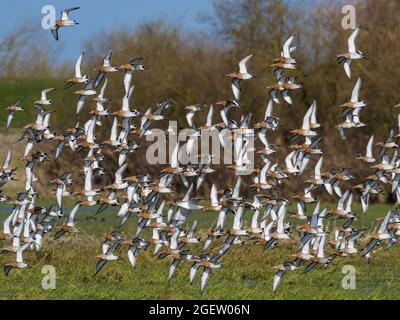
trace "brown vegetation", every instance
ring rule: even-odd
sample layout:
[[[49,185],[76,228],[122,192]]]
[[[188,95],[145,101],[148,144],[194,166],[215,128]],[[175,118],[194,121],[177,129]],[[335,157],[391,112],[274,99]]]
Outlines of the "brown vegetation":
[[[389,128],[395,126],[397,114],[391,107],[400,101],[400,94],[396,91],[400,81],[397,75],[400,68],[397,62],[400,57],[400,42],[396,40],[400,32],[400,3],[396,0],[378,1],[372,0],[354,1],[357,11],[357,24],[362,28],[356,44],[367,54],[368,60],[353,64],[353,78],[348,80],[341,66],[337,65],[335,55],[345,50],[350,31],[341,29],[341,4],[337,1],[307,3],[302,9],[297,1],[269,0],[223,0],[214,2],[215,14],[204,21],[212,28],[210,33],[189,33],[176,26],[160,21],[144,24],[134,30],[120,29],[95,35],[85,46],[84,70],[89,73],[92,67],[100,62],[104,54],[110,49],[114,49],[113,62],[116,66],[136,57],[143,57],[149,70],[134,77],[135,91],[133,99],[133,106],[142,111],[168,97],[178,102],[173,110],[167,111],[170,117],[179,120],[182,126],[186,126],[183,109],[187,105],[197,103],[208,104],[231,97],[230,82],[222,76],[235,69],[239,59],[251,53],[255,54],[249,65],[250,70],[257,75],[257,79],[244,84],[241,106],[244,111],[253,113],[253,119],[261,119],[269,98],[265,87],[275,80],[269,65],[274,57],[278,55],[285,39],[293,33],[297,34],[296,55],[300,62],[299,69],[293,74],[298,76],[305,89],[294,94],[294,107],[283,104],[274,107],[276,115],[281,118],[283,128],[271,136],[271,141],[281,146],[277,158],[281,161],[286,154],[289,141],[288,131],[301,125],[302,116],[313,100],[317,101],[319,121],[323,128],[324,168],[337,167],[352,167],[356,175],[365,174],[365,169],[353,160],[355,152],[363,152],[370,134],[374,132],[376,141],[383,141]],[[52,53],[39,43],[40,37],[22,29],[5,37],[1,42],[1,56],[0,76],[4,78],[41,78],[55,77],[61,69],[72,73],[72,62],[66,70],[63,64],[58,70],[52,66]],[[361,98],[367,101],[368,105],[361,115],[362,121],[369,124],[364,128],[350,130],[346,141],[341,140],[334,126],[340,122],[338,105],[348,100],[358,75],[362,77]],[[120,107],[123,90],[121,74],[111,75],[107,92],[115,110]],[[131,173],[148,170],[141,160],[142,155],[131,156]],[[70,110],[75,107],[75,98],[69,93]],[[198,113],[194,120],[205,119],[205,113]],[[54,172],[61,170],[60,164],[54,164]],[[53,124],[57,132],[66,129]],[[73,159],[69,155],[64,154],[63,159]],[[58,114],[64,111],[56,107]],[[59,90],[64,90],[61,82]],[[70,126],[74,125],[72,118]],[[224,177],[220,171],[220,178]]]

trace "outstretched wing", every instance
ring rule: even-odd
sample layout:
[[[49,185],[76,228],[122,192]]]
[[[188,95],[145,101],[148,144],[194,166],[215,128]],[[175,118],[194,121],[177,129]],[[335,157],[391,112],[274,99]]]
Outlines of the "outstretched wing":
[[[205,288],[209,275],[211,271],[211,269],[207,268],[206,267],[202,274],[201,281],[201,292],[203,292]]]
[[[112,50],[110,50],[104,58],[103,61],[103,66],[111,66],[111,62],[110,62],[112,54]]]
[[[284,270],[279,270],[274,277],[273,286],[273,292],[275,292],[278,287],[279,286],[283,276],[284,276],[285,272]]]
[[[102,259],[98,261],[96,265],[95,271],[94,275],[95,273],[95,275],[99,273],[104,266],[106,264],[107,260],[104,260]]]
[[[371,135],[371,136],[367,145],[366,154],[367,157],[371,158],[373,157],[372,154],[372,148],[374,139],[374,135]]]
[[[246,64],[253,56],[254,55],[250,55],[246,57],[239,62],[239,72],[243,74],[246,74],[247,73],[247,69]]]
[[[358,102],[359,97],[359,93],[361,85],[361,78],[358,78],[358,79],[353,89],[351,98],[351,102]]]
[[[283,47],[283,57],[286,58],[290,59],[291,58],[290,51],[291,53],[290,46],[294,38],[293,34],[284,44]]]
[[[69,12],[80,9],[80,7],[73,7],[71,8],[65,9],[61,11],[61,20],[65,21],[68,20],[69,20],[68,15]]]
[[[57,39],[57,42],[59,38],[58,33],[58,27],[54,27],[50,29],[52,34],[56,41]]]
[[[356,51],[355,40],[359,32],[359,28],[357,28],[351,35],[348,39],[348,47],[349,53],[356,53]]]
[[[350,80],[351,77],[351,68],[352,60],[348,59],[344,64],[344,68],[347,75]]]
[[[2,166],[3,169],[8,169],[9,167],[10,162],[11,158],[11,149],[8,150],[8,151],[5,159]]]
[[[83,51],[77,60],[75,66],[75,77],[79,78],[82,77],[81,70],[81,66],[84,53]]]

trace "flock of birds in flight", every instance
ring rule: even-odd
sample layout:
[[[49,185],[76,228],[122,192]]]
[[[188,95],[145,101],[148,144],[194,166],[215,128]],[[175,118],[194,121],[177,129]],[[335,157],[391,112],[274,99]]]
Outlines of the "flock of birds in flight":
[[[318,131],[321,126],[317,120],[317,104],[313,103],[304,116],[301,128],[291,130],[294,143],[283,167],[269,158],[278,148],[267,141],[267,132],[279,130],[281,120],[273,115],[273,105],[281,103],[278,93],[289,104],[293,104],[291,92],[301,88],[293,76],[283,76],[284,72],[296,69],[297,61],[291,56],[295,49],[292,36],[284,43],[282,53],[272,63],[277,82],[268,87],[271,99],[267,105],[264,120],[251,125],[251,114],[243,115],[239,123],[228,116],[232,108],[240,109],[241,82],[255,78],[247,69],[251,55],[240,61],[239,70],[226,76],[231,79],[233,98],[215,103],[209,107],[206,123],[200,126],[195,125],[195,114],[205,107],[199,104],[185,107],[187,123],[196,131],[229,129],[236,152],[235,163],[229,168],[237,170],[249,166],[250,138],[253,130],[262,147],[256,150],[262,166],[253,170],[254,182],[250,187],[251,200],[245,198],[241,189],[242,179],[239,175],[233,188],[219,189],[214,182],[211,187],[209,206],[203,206],[196,194],[201,188],[206,176],[215,172],[211,167],[212,154],[201,158],[197,164],[180,165],[179,143],[173,148],[170,165],[154,176],[148,174],[127,176],[128,157],[134,155],[145,135],[151,133],[151,126],[164,118],[164,111],[174,106],[175,102],[168,99],[143,113],[130,107],[130,99],[133,93],[132,74],[147,71],[140,57],[119,67],[111,66],[112,50],[106,55],[101,65],[94,69],[98,74],[93,80],[81,72],[83,52],[75,64],[75,75],[66,81],[66,88],[78,85],[85,86],[73,93],[79,96],[75,113],[81,113],[91,96],[95,108],[89,112],[90,118],[82,127],[78,124],[57,136],[50,127],[51,110],[46,109],[54,103],[49,97],[54,88],[43,89],[39,100],[33,102],[33,106],[37,111],[36,121],[24,126],[24,132],[18,141],[26,141],[22,160],[26,161],[25,190],[18,193],[13,201],[1,193],[0,200],[11,204],[13,209],[4,222],[0,240],[11,243],[0,251],[15,253],[16,260],[3,266],[6,275],[14,268],[22,269],[28,266],[22,257],[25,250],[41,250],[44,237],[52,234],[54,239],[79,232],[76,218],[81,207],[97,207],[97,214],[112,206],[119,207],[117,215],[122,225],[130,221],[136,221],[136,230],[132,239],[127,239],[117,230],[104,237],[94,274],[99,273],[108,262],[118,260],[120,248],[126,245],[129,262],[134,268],[141,251],[154,245],[154,256],[160,259],[171,259],[167,280],[172,279],[179,265],[190,264],[189,281],[193,282],[197,272],[202,269],[200,291],[204,290],[211,271],[222,267],[221,261],[233,246],[249,241],[262,246],[266,252],[289,241],[297,241],[297,247],[292,259],[274,267],[277,271],[273,283],[273,291],[277,289],[284,274],[304,266],[303,273],[309,272],[318,266],[328,267],[336,257],[349,257],[359,252],[369,260],[376,247],[385,243],[390,249],[400,236],[400,210],[391,210],[381,220],[376,232],[365,234],[365,229],[356,229],[351,226],[357,215],[352,209],[354,190],[344,190],[343,183],[354,180],[349,169],[345,168],[323,172],[323,152],[319,147],[322,137]],[[373,156],[373,135],[369,140],[365,154],[357,154],[356,159],[372,166],[374,173],[352,189],[359,191],[363,212],[367,213],[370,196],[381,192],[381,184],[388,184],[400,203],[400,160],[396,157],[400,134],[399,130],[391,130],[385,142],[375,144],[380,148],[378,156]],[[55,186],[55,202],[49,209],[36,204],[37,196],[35,167],[50,159],[46,153],[39,151],[40,145],[48,141],[57,141],[54,161],[60,158],[66,148],[86,155],[82,160],[84,183],[82,190],[72,193],[67,190],[73,183],[73,171],[64,172],[48,183]],[[304,192],[291,198],[297,205],[296,212],[288,212],[289,200],[275,194],[281,185],[292,176],[301,176],[309,166],[311,158],[318,158],[312,176],[304,182]],[[358,99],[362,80],[357,80],[350,101],[340,106],[345,121],[337,126],[343,139],[345,129],[361,127],[359,114],[366,104]],[[111,112],[107,107],[111,101],[105,97],[108,74],[122,72],[124,93],[121,110]],[[101,164],[105,159],[101,152],[106,148],[112,148],[118,164],[113,184],[98,189],[93,186],[94,177],[107,174]],[[218,217],[205,236],[204,245],[197,233],[197,220],[190,223],[189,218],[193,210],[213,211]],[[337,56],[338,63],[343,64],[346,74],[351,79],[351,61],[365,58],[365,54],[356,49],[355,40],[360,29],[356,29],[348,40],[348,52]],[[15,179],[16,169],[11,167],[11,149],[0,169],[0,187]],[[78,24],[67,16],[69,12],[78,8],[62,10],[62,17],[51,30],[57,41],[60,28]],[[105,118],[112,118],[112,124],[109,141],[99,142],[96,138],[96,130],[103,125]],[[335,209],[322,208],[316,196],[318,189],[338,199]],[[183,197],[168,202],[166,198],[172,194],[179,183],[187,188]],[[16,112],[23,111],[22,99],[9,107],[8,128]],[[67,215],[62,208],[64,197],[80,198]],[[329,232],[326,226],[329,219],[341,221],[340,226]],[[245,213],[251,211],[250,228],[243,222]],[[222,119],[221,123],[213,123],[216,106]],[[308,215],[306,206],[316,202],[313,212]],[[227,225],[226,218],[230,213],[234,216],[232,225]],[[365,238],[366,246],[360,250],[358,241]],[[172,127],[165,131],[170,135],[177,134]],[[190,154],[192,144],[188,143],[186,152]],[[195,249],[201,245],[201,252]]]

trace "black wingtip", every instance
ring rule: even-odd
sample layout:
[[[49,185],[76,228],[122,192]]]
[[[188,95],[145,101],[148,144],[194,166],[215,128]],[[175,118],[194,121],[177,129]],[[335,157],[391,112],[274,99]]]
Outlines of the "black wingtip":
[[[10,271],[11,271],[12,267],[10,266],[6,266],[8,265],[4,266],[4,272],[5,276],[8,276]]]

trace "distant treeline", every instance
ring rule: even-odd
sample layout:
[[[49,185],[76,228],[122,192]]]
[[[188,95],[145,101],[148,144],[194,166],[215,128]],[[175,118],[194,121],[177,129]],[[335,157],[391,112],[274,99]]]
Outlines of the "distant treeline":
[[[214,15],[202,18],[209,32],[187,32],[180,27],[165,21],[146,23],[132,30],[122,28],[95,35],[84,45],[83,71],[94,77],[93,67],[98,64],[109,49],[113,49],[112,63],[117,66],[137,57],[143,57],[148,71],[135,75],[133,81],[135,89],[131,105],[135,108],[142,111],[169,97],[178,103],[167,113],[169,117],[178,120],[181,126],[186,126],[183,109],[186,105],[198,103],[210,104],[220,100],[232,98],[229,80],[223,76],[236,69],[239,60],[249,54],[256,54],[247,67],[258,79],[243,83],[241,106],[243,112],[253,112],[253,121],[261,121],[269,98],[266,87],[276,80],[269,66],[273,58],[279,55],[283,42],[292,34],[296,34],[296,50],[293,54],[299,61],[299,69],[292,73],[305,88],[293,94],[294,107],[283,103],[275,105],[274,114],[281,119],[282,128],[270,136],[271,142],[281,146],[276,158],[279,162],[287,155],[290,142],[289,130],[300,127],[305,110],[316,100],[318,109],[318,119],[323,129],[324,169],[335,167],[351,167],[356,176],[369,173],[354,160],[354,152],[364,152],[369,136],[374,133],[376,142],[384,140],[390,128],[397,125],[397,112],[391,107],[400,102],[399,86],[400,82],[400,2],[396,0],[365,0],[352,2],[357,10],[357,24],[361,29],[357,42],[358,47],[367,54],[368,60],[354,63],[352,79],[347,79],[342,67],[337,64],[335,56],[345,51],[351,30],[344,30],[341,26],[342,14],[340,1],[234,0],[219,0],[214,2]],[[1,104],[5,107],[26,92],[25,109],[33,109],[30,105],[44,86],[54,86],[58,89],[54,94],[54,108],[56,112],[51,122],[57,133],[75,125],[74,113],[77,97],[72,94],[73,89],[65,90],[63,81],[73,73],[74,62],[54,65],[56,52],[48,49],[42,35],[23,27],[19,30],[0,39],[0,78],[0,92]],[[367,101],[368,105],[361,113],[361,120],[368,125],[363,128],[349,130],[345,141],[341,140],[334,126],[341,122],[339,105],[349,100],[354,85],[358,77],[362,77],[361,99]],[[123,92],[122,74],[111,74],[106,96],[112,99],[112,109],[120,109]],[[15,123],[19,125],[33,121],[34,109],[23,115],[18,113]],[[203,124],[207,111],[196,114],[194,121]],[[132,165],[133,173],[139,168],[144,171],[148,168],[143,163],[139,166]],[[6,111],[2,109],[0,117],[5,126]],[[88,102],[84,108],[88,110],[94,105]],[[79,119],[82,124],[87,119],[82,114]],[[232,117],[240,115],[233,110]],[[301,186],[293,184],[289,189]],[[166,126],[162,121],[157,124]],[[135,156],[130,158],[135,163]]]

